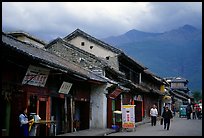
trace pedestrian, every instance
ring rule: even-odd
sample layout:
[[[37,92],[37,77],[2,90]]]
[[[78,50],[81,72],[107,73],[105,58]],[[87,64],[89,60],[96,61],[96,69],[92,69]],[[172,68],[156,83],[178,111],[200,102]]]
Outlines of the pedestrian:
[[[173,110],[174,117],[176,114],[176,107],[174,105]]]
[[[165,129],[169,130],[170,126],[170,121],[173,117],[171,110],[167,107],[169,106],[165,106],[165,110],[163,111],[162,115],[164,122],[164,129]]]
[[[192,111],[193,119],[196,119],[196,107],[194,106]]]
[[[156,126],[156,122],[158,113],[156,106],[157,105],[153,105],[153,106],[150,110],[151,121],[151,125],[154,126]]]
[[[191,119],[191,117],[192,109],[190,104],[188,104],[186,108],[186,111],[187,119]]]
[[[23,109],[20,115],[19,115],[20,129],[20,135],[23,136],[29,136],[29,123],[33,123],[34,121],[34,119],[32,119],[28,121],[27,111],[27,107],[23,108]]]
[[[197,118],[199,119],[203,118],[201,116],[201,109],[198,105],[196,109],[197,113]]]

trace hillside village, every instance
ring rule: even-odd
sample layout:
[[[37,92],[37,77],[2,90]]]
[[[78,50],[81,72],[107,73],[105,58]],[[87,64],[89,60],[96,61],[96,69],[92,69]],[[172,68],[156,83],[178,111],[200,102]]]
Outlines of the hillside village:
[[[19,126],[18,116],[22,108],[26,106],[29,112],[41,116],[42,123],[37,135],[44,136],[55,135],[74,132],[91,128],[112,128],[114,124],[123,127],[134,127],[134,122],[141,122],[145,119],[150,117],[149,112],[152,106],[156,105],[160,116],[164,106],[168,106],[173,111],[177,112],[180,105],[194,104],[194,98],[189,94],[188,81],[181,76],[171,76],[163,78],[151,72],[149,68],[144,66],[140,63],[127,55],[121,50],[114,47],[94,37],[79,29],[77,29],[63,38],[57,38],[47,43],[39,39],[34,37],[26,32],[2,32],[1,59],[2,65],[2,83],[1,100],[2,127],[6,129],[6,135],[11,136],[18,136],[19,132],[16,126]],[[132,124],[124,124],[121,118],[116,115],[116,111],[122,112],[124,105],[129,105],[130,108],[133,108],[133,117]]]

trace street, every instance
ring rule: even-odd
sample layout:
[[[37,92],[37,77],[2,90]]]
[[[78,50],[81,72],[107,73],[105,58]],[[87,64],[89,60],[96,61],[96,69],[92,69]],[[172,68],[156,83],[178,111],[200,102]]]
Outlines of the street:
[[[155,126],[151,126],[151,123],[147,123],[136,127],[136,131],[126,132],[128,131],[113,133],[106,136],[202,136],[202,119],[200,120],[192,120],[194,119],[187,120],[186,118],[182,118],[174,117],[172,121],[171,122],[170,128],[169,130],[163,129],[163,125],[160,125],[160,122],[157,121],[157,125]]]

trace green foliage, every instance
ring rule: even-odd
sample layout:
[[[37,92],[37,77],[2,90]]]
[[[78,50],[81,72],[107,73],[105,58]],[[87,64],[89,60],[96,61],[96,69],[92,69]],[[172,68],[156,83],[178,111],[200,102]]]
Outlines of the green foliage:
[[[201,98],[202,100],[202,93],[198,91],[195,91],[192,93],[195,100],[195,102],[198,102]]]

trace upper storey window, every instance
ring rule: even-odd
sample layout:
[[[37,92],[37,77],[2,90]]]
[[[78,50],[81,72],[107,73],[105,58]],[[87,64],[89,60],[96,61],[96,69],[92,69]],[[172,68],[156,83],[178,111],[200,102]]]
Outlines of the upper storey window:
[[[93,49],[93,46],[90,46],[90,49]]]
[[[84,46],[85,44],[85,42],[81,42],[81,46]]]

